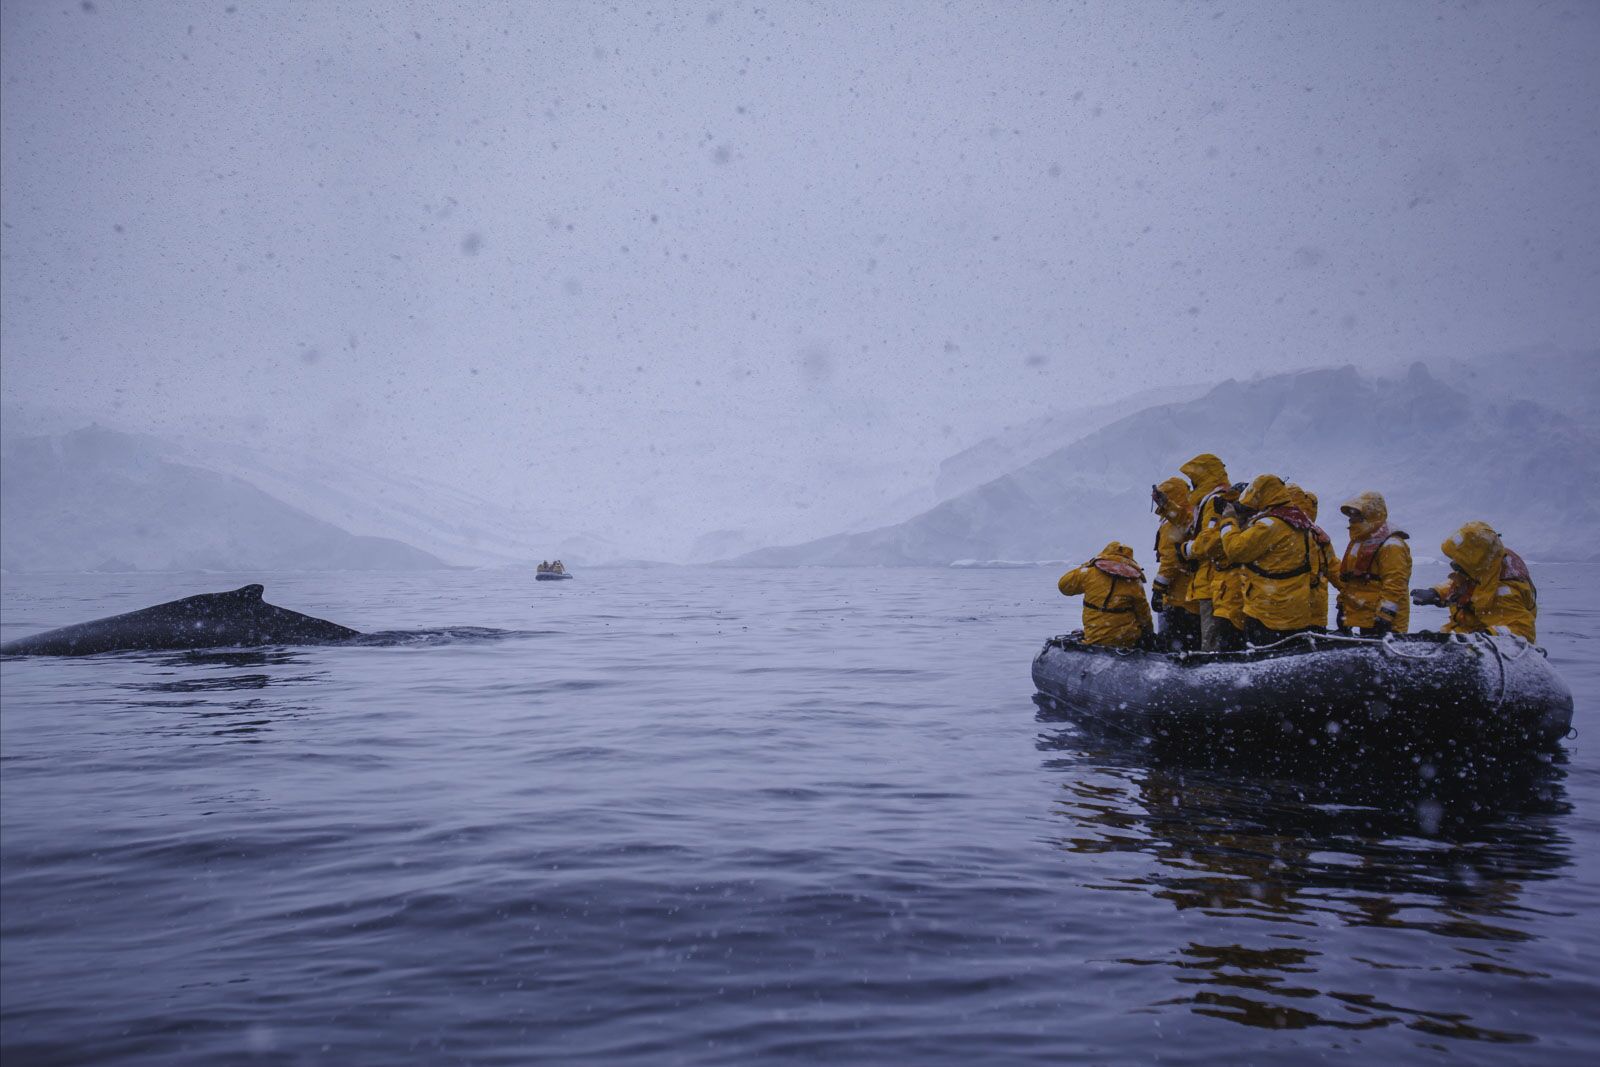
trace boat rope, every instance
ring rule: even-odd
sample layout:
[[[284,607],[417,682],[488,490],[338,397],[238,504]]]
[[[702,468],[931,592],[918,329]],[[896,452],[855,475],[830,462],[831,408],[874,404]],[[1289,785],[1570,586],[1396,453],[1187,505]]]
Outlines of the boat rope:
[[[1516,643],[1517,650],[1515,655],[1507,656],[1502,652],[1502,654],[1507,661],[1513,662],[1519,659],[1526,654],[1529,649],[1536,647],[1530,643],[1518,637]],[[1486,640],[1494,641],[1492,637],[1485,636]],[[1494,642],[1498,648],[1500,642]]]
[[[1383,640],[1381,644],[1381,650],[1388,654],[1403,658],[1416,659],[1427,659],[1437,655],[1444,646],[1439,645],[1419,643],[1419,649],[1413,650],[1407,647],[1408,643],[1403,642]]]
[[[1306,632],[1298,632],[1263,645],[1251,645],[1244,649],[1235,651],[1253,652],[1270,649],[1282,648],[1294,642],[1308,643],[1314,645],[1317,640],[1333,637],[1340,640],[1363,641],[1359,638],[1345,638],[1335,635]]]
[[[1495,702],[1497,708],[1503,707],[1507,684],[1507,676],[1506,659],[1497,642],[1483,635],[1474,635],[1482,638],[1480,643],[1486,644],[1494,651],[1500,674],[1500,690]]]

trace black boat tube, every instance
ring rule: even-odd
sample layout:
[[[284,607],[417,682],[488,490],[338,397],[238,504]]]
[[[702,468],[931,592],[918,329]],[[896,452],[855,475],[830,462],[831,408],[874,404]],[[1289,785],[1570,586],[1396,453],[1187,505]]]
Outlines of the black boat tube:
[[[1127,737],[1182,744],[1359,748],[1378,744],[1385,753],[1439,751],[1499,753],[1548,749],[1571,729],[1572,692],[1550,665],[1543,650],[1516,637],[1422,633],[1375,639],[1303,633],[1263,648],[1231,653],[1158,653],[1084,645],[1075,634],[1050,639],[1033,663],[1034,684],[1063,717]]]

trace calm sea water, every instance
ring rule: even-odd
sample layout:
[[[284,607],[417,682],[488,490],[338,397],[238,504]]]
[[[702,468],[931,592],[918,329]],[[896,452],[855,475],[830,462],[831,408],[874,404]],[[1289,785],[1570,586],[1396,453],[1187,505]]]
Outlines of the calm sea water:
[[[593,570],[560,584],[508,572],[383,575],[8,576],[3,585],[4,637],[263,579],[269,601],[367,630],[486,625],[516,634],[412,645],[5,661],[0,676],[0,1051],[6,1063],[668,1063],[1287,1062],[1367,1056],[1374,1062],[1592,1062],[1600,1053],[1600,726],[1597,567],[1540,567],[1542,641],[1578,696],[1576,739],[1535,779],[1424,818],[1407,798],[1352,801],[1288,783],[1177,771],[1102,750],[1036,715],[1028,666],[1043,639],[1078,622],[1043,570]]]

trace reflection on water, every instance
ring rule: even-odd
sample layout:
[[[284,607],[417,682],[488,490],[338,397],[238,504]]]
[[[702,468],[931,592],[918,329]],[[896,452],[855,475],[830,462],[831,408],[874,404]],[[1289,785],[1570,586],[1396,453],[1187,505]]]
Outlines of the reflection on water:
[[[1193,1012],[1261,1028],[1334,1027],[1342,1030],[1401,1025],[1434,1035],[1508,1043],[1534,1040],[1535,1035],[1475,1025],[1467,1012],[1394,1002],[1358,988],[1338,988],[1351,982],[1350,959],[1373,971],[1459,972],[1542,979],[1548,975],[1519,968],[1510,959],[1518,945],[1539,936],[1532,930],[1553,917],[1536,915],[1518,903],[1526,884],[1553,877],[1570,862],[1571,845],[1558,819],[1570,810],[1560,756],[1489,778],[1428,782],[1420,791],[1414,776],[1385,785],[1373,776],[1351,787],[1178,768],[1140,759],[1130,752],[1106,752],[1067,729],[1040,736],[1040,749],[1057,755],[1048,763],[1067,772],[1054,811],[1067,831],[1054,842],[1067,854],[1105,856],[1117,853],[1149,861],[1131,871],[1086,884],[1084,888],[1119,893],[1137,892],[1168,902],[1176,911],[1202,914],[1205,940],[1177,944],[1165,955],[1115,961],[1137,968],[1169,968],[1179,990],[1158,1005],[1189,1005]],[[1367,939],[1336,929],[1407,931],[1439,942],[1432,948],[1377,937],[1351,957],[1352,945]],[[1340,975],[1319,978],[1325,944]],[[1098,862],[1094,869],[1127,872],[1128,865]],[[1214,937],[1225,929],[1238,940],[1227,944]],[[1407,944],[1404,955],[1395,955],[1392,945]]]
[[[300,717],[310,710],[305,702],[296,698],[294,690],[326,681],[327,669],[307,669],[308,654],[303,650],[277,648],[262,650],[191,650],[126,657],[144,668],[137,680],[111,684],[107,688],[122,695],[91,702],[128,710],[160,710],[171,713],[151,722],[150,731],[167,735],[200,734],[224,740],[257,741],[276,723]]]

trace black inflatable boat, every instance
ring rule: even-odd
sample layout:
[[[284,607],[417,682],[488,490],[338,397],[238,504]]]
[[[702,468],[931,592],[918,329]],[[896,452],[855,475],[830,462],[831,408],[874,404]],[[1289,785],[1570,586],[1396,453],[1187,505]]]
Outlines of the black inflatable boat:
[[[1084,645],[1076,634],[1051,638],[1033,662],[1033,677],[1046,712],[1126,739],[1157,744],[1166,750],[1297,751],[1409,754],[1415,757],[1528,754],[1550,748],[1571,729],[1572,692],[1551,666],[1543,650],[1515,637],[1421,633],[1376,639],[1302,634],[1266,647],[1231,653],[1158,653]]]

